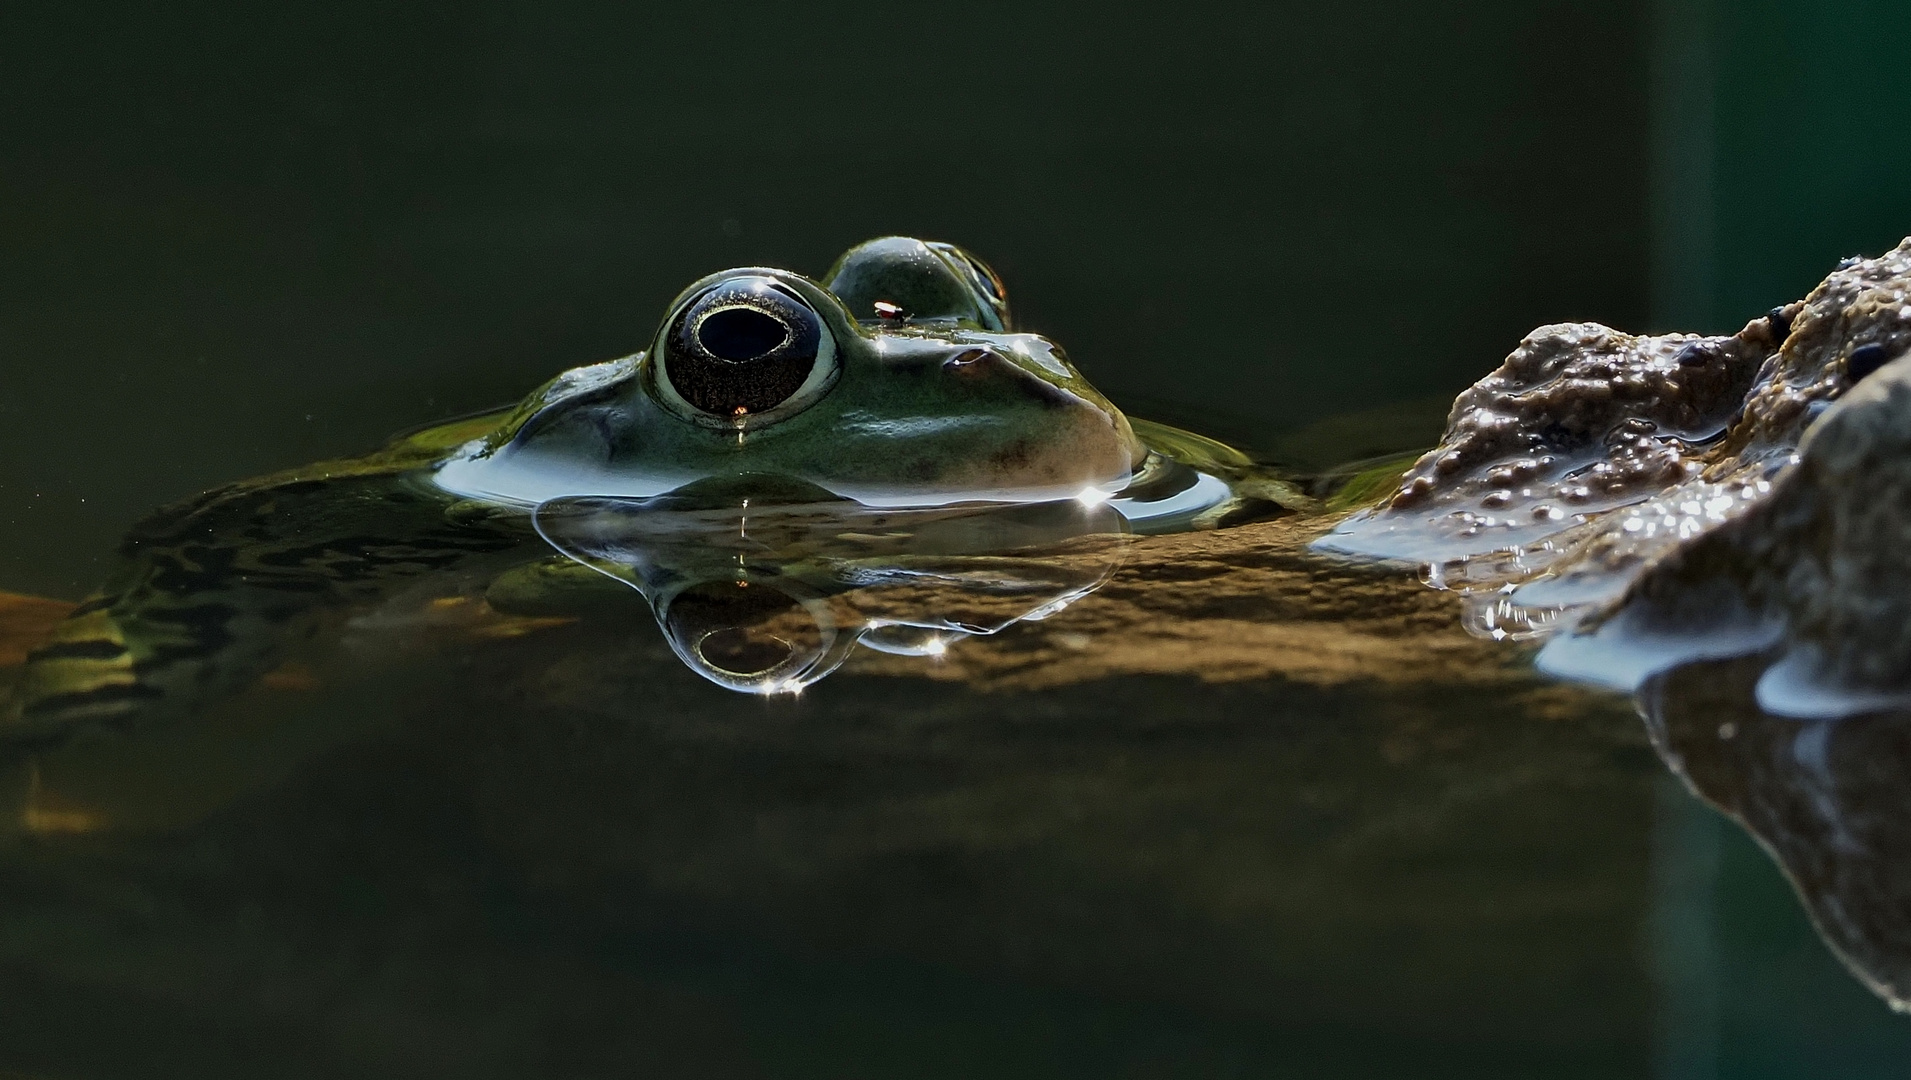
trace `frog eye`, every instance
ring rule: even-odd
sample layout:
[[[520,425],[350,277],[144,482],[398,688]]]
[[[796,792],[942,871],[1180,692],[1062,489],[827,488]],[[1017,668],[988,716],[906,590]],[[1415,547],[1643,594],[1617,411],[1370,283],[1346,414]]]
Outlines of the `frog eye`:
[[[989,267],[978,259],[966,252],[960,252],[963,264],[969,272],[978,288],[999,306],[1006,305],[1007,301],[1005,289],[998,275]]]
[[[1007,330],[1009,323],[1008,301],[1005,288],[999,276],[983,261],[956,245],[942,242],[930,242],[928,246],[943,256],[967,281],[970,287],[984,299]]]
[[[698,423],[729,428],[759,426],[798,412],[819,398],[835,379],[835,341],[814,309],[773,277],[750,275],[719,282],[689,300],[667,326],[659,353],[658,394],[669,408]]]

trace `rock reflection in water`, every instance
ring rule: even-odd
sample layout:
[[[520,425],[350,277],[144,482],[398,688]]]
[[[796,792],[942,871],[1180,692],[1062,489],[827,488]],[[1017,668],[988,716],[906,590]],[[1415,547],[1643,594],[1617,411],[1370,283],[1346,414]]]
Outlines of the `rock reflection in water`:
[[[1766,661],[1756,657],[1689,664],[1653,678],[1637,699],[1653,740],[1670,767],[1700,796],[1740,822],[1769,851],[1792,882],[1823,939],[1861,981],[1898,1011],[1911,1011],[1911,802],[1904,793],[1911,776],[1911,711],[1876,712],[1839,719],[1800,720],[1761,712],[1755,701],[1755,686]]]
[[[574,498],[544,503],[535,518],[540,535],[575,562],[575,567],[535,567],[538,582],[527,590],[520,575],[494,584],[488,598],[501,609],[561,602],[567,587],[589,589],[594,575],[578,580],[579,567],[634,588],[648,601],[672,649],[692,670],[723,687],[757,693],[797,692],[835,671],[859,643],[884,653],[938,657],[961,638],[992,634],[1018,622],[1044,619],[1102,585],[1120,564],[1125,527],[1122,516],[1106,506],[1075,501],[914,509],[875,509],[839,500],[770,503],[746,496],[695,505],[668,495],[660,499]]]

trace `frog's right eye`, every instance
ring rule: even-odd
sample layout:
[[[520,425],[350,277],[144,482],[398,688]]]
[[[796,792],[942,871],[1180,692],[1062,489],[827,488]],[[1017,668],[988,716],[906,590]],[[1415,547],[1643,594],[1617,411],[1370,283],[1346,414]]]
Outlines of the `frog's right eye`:
[[[902,237],[884,237],[861,244],[844,253],[822,282],[858,321],[966,324],[986,331],[1001,332],[1009,328],[1007,302],[998,277],[979,260],[954,245]]]
[[[707,426],[735,429],[760,426],[797,413],[822,396],[836,378],[836,345],[826,325],[811,306],[773,277],[749,275],[721,281],[688,300],[668,323],[657,353],[657,394],[665,405],[682,417]]]
[[[996,272],[977,257],[956,245],[942,242],[929,242],[927,246],[939,254],[967,280],[967,284],[979,295],[1005,330],[1009,328],[1010,320],[1006,290]]]

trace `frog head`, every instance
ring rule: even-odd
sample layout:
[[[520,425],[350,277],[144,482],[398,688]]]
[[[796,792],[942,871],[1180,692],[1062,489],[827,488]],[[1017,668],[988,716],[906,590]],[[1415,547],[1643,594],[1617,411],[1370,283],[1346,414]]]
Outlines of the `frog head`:
[[[1123,414],[1084,380],[1055,344],[1038,335],[1014,332],[1000,279],[981,261],[953,246],[892,236],[851,248],[820,283],[786,270],[752,267],[716,273],[689,286],[670,306],[645,353],[568,372],[531,396],[496,432],[459,450],[437,472],[438,483],[461,495],[524,504],[569,495],[653,496],[704,479],[761,475],[794,479],[870,505],[927,505],[964,501],[1033,501],[1121,489],[1147,453]]]

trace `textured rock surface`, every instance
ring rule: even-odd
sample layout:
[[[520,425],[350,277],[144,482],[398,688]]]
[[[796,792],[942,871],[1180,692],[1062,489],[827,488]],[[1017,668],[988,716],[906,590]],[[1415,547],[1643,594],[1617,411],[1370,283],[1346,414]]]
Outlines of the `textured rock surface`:
[[[1749,452],[1792,447],[1826,403],[1839,397],[1865,377],[1911,346],[1911,239],[1877,259],[1848,259],[1802,302],[1783,309],[1790,314],[1790,331],[1781,350],[1746,399],[1743,416],[1709,457],[1716,467],[1728,467]]]
[[[1686,639],[1686,647],[1717,651],[1708,639],[1770,640],[1778,656],[1759,683],[1759,700],[1768,709],[1796,715],[1839,715],[1911,699],[1911,360],[1887,364],[1810,426],[1793,464],[1768,486],[1769,494],[1717,527],[1692,538],[1646,568],[1615,610],[1601,613],[1551,646],[1550,663],[1569,670],[1578,656],[1596,659],[1602,651],[1657,639]],[[1674,645],[1654,650],[1668,659],[1681,649]]]
[[[1580,526],[1609,519],[1606,511],[1674,493],[1684,484],[1734,484],[1792,452],[1805,430],[1851,387],[1911,346],[1911,240],[1875,260],[1848,259],[1806,298],[1753,321],[1733,337],[1631,336],[1591,323],[1537,329],[1498,369],[1458,397],[1441,443],[1412,466],[1385,505],[1348,520],[1320,545],[1328,550],[1425,562],[1461,559],[1565,537],[1553,547],[1561,553],[1617,520],[1588,531]],[[1716,499],[1722,491],[1694,486],[1693,495]],[[1693,501],[1674,495],[1666,505]]]
[[[1383,508],[1348,523],[1326,545],[1344,552],[1426,560],[1449,559],[1535,542],[1598,512],[1639,500],[1698,474],[1705,461],[1703,446],[1726,432],[1762,364],[1775,352],[1784,317],[1776,315],[1754,321],[1734,337],[1632,336],[1593,323],[1544,326],[1525,339],[1500,368],[1458,397],[1440,445],[1416,462]]]
[[[1631,688],[1650,673],[1686,659],[1779,647],[1778,661],[1761,684],[1760,701],[1793,714],[1832,715],[1888,704],[1911,685],[1911,366],[1894,361],[1911,347],[1911,240],[1878,259],[1848,259],[1804,300],[1773,311],[1732,337],[1633,337],[1588,324],[1537,330],[1500,368],[1458,398],[1441,444],[1417,462],[1385,504],[1349,519],[1317,545],[1327,550],[1427,562],[1430,582],[1468,594],[1468,624],[1492,637],[1537,636],[1567,626],[1541,656],[1550,671]]]

